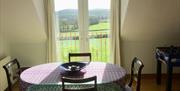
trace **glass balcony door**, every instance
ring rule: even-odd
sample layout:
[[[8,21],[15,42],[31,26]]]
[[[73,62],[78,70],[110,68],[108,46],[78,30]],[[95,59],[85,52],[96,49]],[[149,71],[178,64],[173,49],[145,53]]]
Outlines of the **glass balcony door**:
[[[92,60],[97,61],[99,61],[108,62],[110,57],[109,39],[110,25],[110,18],[109,20],[110,12],[110,0],[88,0],[88,9],[89,15],[88,13],[89,21],[89,25],[88,30],[90,51],[92,54]]]
[[[62,60],[63,62],[67,62],[68,60],[68,54],[71,52],[80,52],[80,33],[78,17],[79,17],[78,2],[78,0],[55,0],[55,7],[56,19],[58,28],[59,29],[55,32],[59,34],[58,35],[56,40],[56,44],[57,58],[58,60]]]
[[[58,60],[62,60],[65,62],[69,61],[68,60],[68,53],[73,52],[91,52],[92,54],[92,61],[102,61],[107,62],[109,59],[109,16],[110,4],[110,0],[55,0],[56,19],[58,23],[59,30],[56,31],[60,34],[58,34],[56,43],[57,45],[57,54]]]

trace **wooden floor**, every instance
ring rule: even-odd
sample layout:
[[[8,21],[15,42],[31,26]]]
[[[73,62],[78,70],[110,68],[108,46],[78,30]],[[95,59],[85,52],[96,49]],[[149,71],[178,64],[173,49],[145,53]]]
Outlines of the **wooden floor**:
[[[142,82],[141,87],[141,91],[167,91],[165,90],[166,86],[166,76],[165,75],[163,76],[162,77],[161,85],[157,85],[156,82],[155,75],[151,76],[153,75],[149,76],[150,75],[146,76],[148,75],[142,77],[142,79],[141,84]],[[173,78],[173,82],[172,87],[173,87],[172,91],[180,91],[180,75],[174,75]]]
[[[157,85],[156,82],[154,74],[153,76],[151,75],[146,75],[142,77],[141,86],[141,91],[165,91],[166,85],[166,76],[163,76],[162,79],[162,84],[161,85]],[[175,75],[173,78],[173,90],[171,91],[180,91],[180,75]],[[13,91],[19,91],[18,85],[16,85]]]

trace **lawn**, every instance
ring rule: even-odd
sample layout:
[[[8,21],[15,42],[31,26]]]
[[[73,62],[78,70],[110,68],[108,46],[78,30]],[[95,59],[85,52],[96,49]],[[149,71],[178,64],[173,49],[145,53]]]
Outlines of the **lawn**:
[[[101,22],[99,23],[94,25],[90,25],[89,28],[90,33],[92,31],[105,31],[110,29],[110,27],[109,23],[105,22]],[[77,29],[75,30],[71,30],[77,32],[79,30]],[[68,33],[67,31],[66,33]],[[69,31],[69,33],[70,33],[70,32]]]
[[[90,25],[89,30],[91,31],[95,31],[108,30],[110,29],[109,23],[105,22],[104,24],[103,22],[95,25]]]

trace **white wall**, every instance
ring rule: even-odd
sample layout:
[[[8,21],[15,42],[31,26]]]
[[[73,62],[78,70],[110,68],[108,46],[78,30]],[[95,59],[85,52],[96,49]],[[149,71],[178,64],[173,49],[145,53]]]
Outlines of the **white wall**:
[[[4,21],[3,21],[5,29],[7,36],[11,42],[13,42],[18,43],[16,42],[25,43],[32,43],[46,41],[46,34],[44,29],[44,25],[42,23],[39,18],[39,14],[35,11],[37,11],[35,6],[34,8],[34,4],[33,0],[3,0],[4,10]]]
[[[124,24],[124,20],[125,20],[128,8],[129,2],[129,0],[121,0],[121,29],[123,29]]]
[[[7,54],[5,44],[5,38],[3,28],[3,20],[2,22],[3,16],[3,7],[2,0],[0,0],[0,60],[2,58]]]
[[[43,63],[45,63],[46,59],[46,33],[44,23],[44,13],[43,8],[44,8],[43,4],[43,0],[3,0],[2,5],[3,3],[3,22],[4,26],[5,34],[7,37],[10,47],[10,56],[11,54],[12,58],[18,58],[22,66],[31,66]]]
[[[4,55],[4,49],[3,46],[4,48],[4,44],[3,41],[4,43],[2,32],[0,29],[0,60]]]
[[[0,1],[0,58],[2,56],[3,52],[3,40],[2,37],[3,39],[2,34],[2,20],[1,22],[2,18],[2,5],[1,0]]]
[[[130,64],[134,56],[135,57],[136,56],[143,60],[145,66],[143,70],[143,73],[155,73],[156,69],[155,52],[155,48],[159,46],[161,46],[180,45],[180,0],[129,0],[127,11],[124,21],[124,25],[122,31],[122,55],[123,65],[126,69],[130,70]],[[180,72],[180,69],[176,69],[175,73],[176,72]],[[165,66],[164,69],[165,71]]]
[[[18,58],[18,61],[19,59],[21,65],[26,66],[32,66],[45,63],[47,62],[46,59],[46,48],[45,50],[46,46],[45,48],[46,44],[44,42],[40,42],[38,43],[23,43],[15,44],[11,44],[11,54],[12,58]]]
[[[7,56],[7,51],[5,45],[5,41],[2,31],[0,31],[0,59],[1,59],[6,56]]]

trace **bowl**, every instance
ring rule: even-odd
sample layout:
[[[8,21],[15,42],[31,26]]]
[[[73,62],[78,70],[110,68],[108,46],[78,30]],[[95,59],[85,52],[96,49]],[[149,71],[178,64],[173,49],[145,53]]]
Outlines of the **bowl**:
[[[82,70],[87,64],[88,63],[78,62],[68,62],[70,63],[65,63],[61,64],[60,68],[61,66],[61,70],[62,69],[67,72],[78,72]]]

